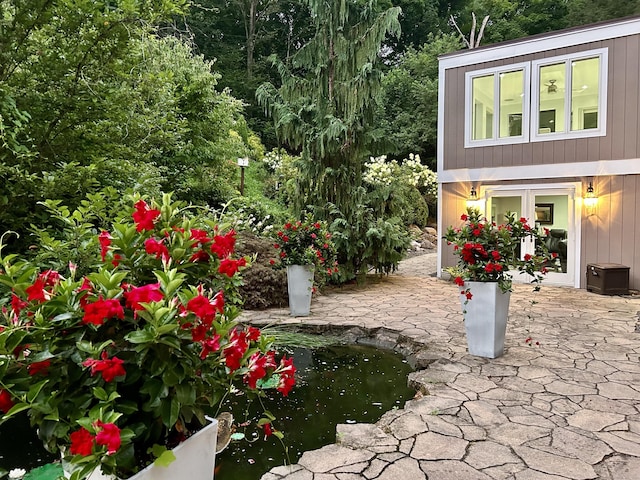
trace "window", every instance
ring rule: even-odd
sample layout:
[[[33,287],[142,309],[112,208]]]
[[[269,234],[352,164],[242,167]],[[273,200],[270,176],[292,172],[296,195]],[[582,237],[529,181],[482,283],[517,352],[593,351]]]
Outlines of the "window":
[[[465,83],[466,114],[465,129],[465,147],[485,146],[583,137],[602,136],[606,134],[607,48],[471,72],[466,72]]]
[[[466,144],[481,145],[490,145],[498,143],[512,143],[528,141],[528,128],[523,124],[529,117],[524,108],[529,104],[528,93],[528,63],[489,70],[473,72],[466,75],[467,91],[466,95],[467,105],[471,105],[472,110],[467,117],[468,121],[466,127]]]
[[[606,95],[607,49],[602,49],[565,56],[539,60],[532,62],[532,124],[531,141],[600,136],[605,135]]]

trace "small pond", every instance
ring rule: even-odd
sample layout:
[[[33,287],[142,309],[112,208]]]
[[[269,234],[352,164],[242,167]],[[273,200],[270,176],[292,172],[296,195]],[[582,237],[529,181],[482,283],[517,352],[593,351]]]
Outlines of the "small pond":
[[[340,423],[374,423],[387,411],[400,407],[416,393],[407,387],[407,377],[412,369],[401,356],[389,351],[366,346],[353,345],[345,346],[340,345],[310,350],[298,348],[291,349],[299,375],[297,385],[287,398],[274,394],[274,401],[266,401],[265,405],[277,419],[274,426],[285,433],[284,443],[288,448],[288,458],[295,464],[304,451],[313,450],[335,442],[336,425]],[[257,480],[270,469],[284,463],[286,457],[283,445],[273,436],[264,441],[264,436],[251,443],[245,440],[232,442],[229,447],[216,458],[216,480]],[[15,418],[0,427],[0,469],[32,468],[56,459],[42,449],[38,440],[25,418]],[[238,405],[234,414],[237,423],[244,419],[244,407]]]

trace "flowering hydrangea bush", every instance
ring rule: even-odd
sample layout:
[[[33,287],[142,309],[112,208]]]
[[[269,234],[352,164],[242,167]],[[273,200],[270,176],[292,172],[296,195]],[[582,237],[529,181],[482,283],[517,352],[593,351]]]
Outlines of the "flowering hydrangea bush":
[[[336,248],[324,222],[314,220],[307,213],[302,220],[286,223],[274,235],[275,241],[274,246],[279,252],[278,257],[281,265],[313,265],[316,269],[316,281],[321,277],[330,277],[338,273],[338,265],[336,259]],[[272,264],[278,263],[274,260]]]
[[[422,192],[431,196],[437,196],[437,174],[421,163],[420,156],[412,153],[399,164],[396,160],[388,161],[386,155],[375,157],[370,157],[370,160],[365,164],[366,170],[363,177],[366,182],[373,185],[389,186],[396,181],[400,181],[417,188]]]
[[[444,237],[449,245],[453,244],[454,252],[458,257],[458,267],[461,274],[453,280],[460,287],[464,288],[466,281],[497,282],[503,292],[509,291],[512,286],[512,271],[530,274],[536,290],[547,271],[547,266],[556,254],[549,254],[542,234],[530,226],[525,218],[516,219],[515,214],[509,213],[506,217],[506,223],[499,225],[482,217],[478,209],[469,208],[460,218],[464,223],[462,227],[449,227]],[[529,239],[536,245],[534,254],[519,255],[522,239]],[[460,291],[469,301],[472,297],[472,293],[467,289]]]
[[[0,422],[26,410],[46,448],[53,452],[61,450],[72,467],[72,480],[81,479],[96,468],[126,478],[154,460],[154,454],[185,439],[189,432],[205,424],[205,411],[215,411],[231,392],[241,390],[264,397],[266,388],[273,387],[286,397],[294,385],[295,367],[291,358],[276,359],[271,339],[258,329],[238,324],[234,293],[240,282],[239,273],[249,261],[235,256],[235,231],[224,231],[205,217],[187,214],[183,204],[172,203],[168,194],[159,205],[138,199],[132,211],[108,231],[101,231],[95,240],[96,261],[91,273],[76,279],[76,267],[70,264],[68,271],[42,270],[13,254],[0,257]]]

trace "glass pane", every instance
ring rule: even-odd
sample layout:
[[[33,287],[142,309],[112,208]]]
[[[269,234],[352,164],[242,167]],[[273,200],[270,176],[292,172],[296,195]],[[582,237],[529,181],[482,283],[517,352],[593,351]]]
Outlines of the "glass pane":
[[[521,70],[517,71],[501,73],[499,76],[500,114],[500,138],[518,136],[522,136],[522,117],[524,97],[524,72]]]
[[[536,195],[535,199],[536,227],[545,234],[544,241],[555,258],[549,268],[550,271],[567,273],[567,240],[569,229],[569,197],[566,195]]]
[[[545,134],[564,131],[565,119],[565,90],[566,84],[565,63],[559,63],[540,67],[539,71],[540,89],[539,102],[538,109],[539,117],[538,134]]]
[[[494,75],[488,75],[490,76],[476,77],[472,79],[472,140],[478,140],[489,139],[493,138],[493,120],[494,98]]]
[[[590,58],[592,59],[579,60],[572,62],[572,76],[571,109],[572,116],[571,131],[598,128],[599,79],[600,75],[600,58]]]
[[[515,196],[493,196],[489,198],[488,205],[490,216],[490,220],[498,225],[504,224],[507,220],[506,216],[510,213],[515,214],[515,218],[518,219],[522,216],[522,197],[519,195]],[[521,257],[522,252],[521,245],[518,245],[515,253],[517,258]]]

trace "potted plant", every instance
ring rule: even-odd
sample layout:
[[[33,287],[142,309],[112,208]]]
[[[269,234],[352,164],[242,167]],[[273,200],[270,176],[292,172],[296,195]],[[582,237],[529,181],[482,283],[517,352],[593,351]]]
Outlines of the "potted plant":
[[[0,243],[0,422],[25,410],[48,451],[61,452],[71,480],[80,480],[100,470],[105,474],[127,479],[155,461],[156,465],[170,465],[174,455],[171,450],[209,422],[204,413],[217,411],[231,392],[239,391],[262,396],[266,387],[275,388],[286,396],[293,386],[295,369],[291,358],[276,359],[271,339],[255,328],[237,324],[239,272],[247,265],[249,259],[234,257],[235,231],[227,231],[203,215],[189,214],[190,210],[165,195],[160,206],[138,198],[109,231],[101,231],[87,248],[95,247],[96,256],[94,264],[69,266],[66,271],[44,270],[14,254],[3,255]],[[191,475],[195,478],[210,478],[213,474],[212,453],[204,476]]]
[[[504,224],[498,225],[482,217],[478,209],[470,208],[460,217],[464,224],[460,227],[449,227],[444,237],[448,244],[453,244],[454,254],[458,256],[457,271],[459,275],[454,278],[455,284],[461,287],[461,298],[468,346],[470,354],[491,358],[499,357],[503,352],[513,272],[526,273],[529,277],[535,291],[539,290],[541,281],[547,272],[547,266],[555,254],[550,254],[543,239],[548,233],[537,229],[529,225],[526,218],[516,219],[514,213],[508,213]],[[521,255],[523,239],[536,246],[534,254]]]
[[[292,316],[309,316],[311,297],[315,283],[322,283],[339,271],[336,260],[336,249],[324,222],[316,221],[307,212],[302,220],[287,222],[276,232],[274,248],[279,249],[279,259],[280,265],[286,266],[290,312]]]

